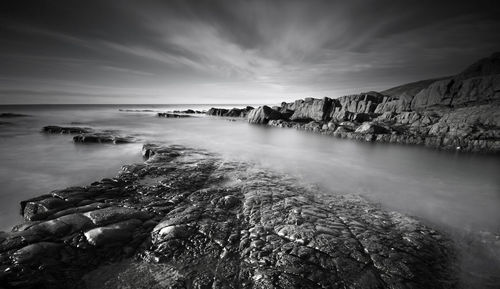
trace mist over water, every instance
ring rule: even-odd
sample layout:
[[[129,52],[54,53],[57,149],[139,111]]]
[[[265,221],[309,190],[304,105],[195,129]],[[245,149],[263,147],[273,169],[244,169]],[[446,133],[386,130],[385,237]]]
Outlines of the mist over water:
[[[493,258],[500,258],[500,253],[494,257],[500,241],[500,156],[439,151],[423,147],[360,142],[340,139],[308,132],[251,125],[242,120],[232,121],[222,118],[214,118],[203,115],[181,119],[157,118],[154,112],[124,112],[117,109],[151,109],[159,111],[192,109],[207,109],[211,106],[194,105],[178,106],[122,106],[0,106],[0,112],[28,113],[29,117],[2,119],[6,124],[0,125],[0,230],[7,230],[13,225],[20,222],[19,201],[73,185],[85,185],[102,178],[115,176],[122,165],[142,161],[140,154],[141,145],[146,142],[176,144],[213,151],[228,159],[248,161],[294,176],[304,183],[317,186],[324,191],[333,193],[357,193],[389,209],[416,216],[430,224],[460,237],[475,238],[493,244]],[[140,139],[140,143],[121,145],[74,145],[70,135],[43,135],[39,130],[46,125],[63,125],[86,126],[96,129],[116,129],[127,135],[132,135]],[[477,266],[469,259],[468,265]]]

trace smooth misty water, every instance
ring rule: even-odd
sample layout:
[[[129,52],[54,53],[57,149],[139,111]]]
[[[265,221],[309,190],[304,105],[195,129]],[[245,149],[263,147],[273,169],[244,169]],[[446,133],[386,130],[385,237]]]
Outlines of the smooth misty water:
[[[500,255],[500,156],[437,151],[425,147],[366,143],[339,139],[308,132],[251,125],[243,121],[228,121],[224,119],[201,116],[183,119],[156,118],[154,113],[119,112],[118,108],[154,109],[160,111],[189,108],[206,109],[210,106],[183,106],[40,106],[0,107],[0,112],[15,112],[32,115],[24,118],[0,119],[11,124],[0,124],[0,229],[5,230],[20,220],[18,202],[24,199],[73,185],[87,184],[101,178],[114,176],[122,165],[140,161],[140,144],[116,145],[74,145],[68,135],[44,135],[39,132],[43,125],[69,125],[73,122],[99,129],[117,129],[136,136],[145,142],[164,142],[211,150],[228,158],[249,161],[287,173],[332,193],[358,193],[385,207],[419,217],[428,223],[451,233],[462,243],[483,245],[465,249],[471,255],[465,267],[492,267],[490,262],[481,261],[483,255],[498,260]]]

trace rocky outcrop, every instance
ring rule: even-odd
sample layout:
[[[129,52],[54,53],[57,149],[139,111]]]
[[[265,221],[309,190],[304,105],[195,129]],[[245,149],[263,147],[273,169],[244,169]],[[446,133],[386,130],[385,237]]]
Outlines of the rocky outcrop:
[[[295,121],[308,120],[312,120],[321,121],[326,119],[329,115],[334,106],[331,99],[326,97],[322,99],[307,98],[303,100],[296,100],[293,106],[294,107],[294,111],[290,118],[290,119]]]
[[[461,73],[454,76],[438,79],[422,81],[399,86],[381,93],[371,92],[345,96],[335,99],[324,98],[299,100],[292,103],[282,103],[279,110],[288,112],[267,122],[258,122],[280,127],[292,127],[340,137],[371,141],[389,142],[407,144],[421,144],[433,147],[465,151],[492,152],[500,152],[500,54],[497,53],[472,65]]]
[[[120,144],[131,143],[137,140],[133,137],[120,135],[117,131],[111,130],[94,131],[93,129],[84,127],[72,127],[50,126],[44,126],[41,131],[44,133],[53,134],[78,134],[72,137],[75,143],[101,143]]]
[[[220,108],[212,108],[207,111],[206,114],[211,116],[230,117],[247,117],[247,116],[251,110],[252,111],[254,108],[250,106],[241,109],[239,108],[226,109]]]
[[[275,120],[280,119],[282,118],[282,114],[278,111],[271,108],[267,106],[262,106],[250,111],[248,115],[248,120],[250,123],[259,124],[266,124],[271,120]]]
[[[453,288],[456,284],[453,267],[454,257],[453,249],[446,237],[411,218],[398,213],[385,211],[356,196],[327,194],[300,186],[296,180],[245,163],[223,160],[211,153],[177,146],[145,145],[143,151],[147,163],[125,166],[117,177],[96,182],[88,186],[69,188],[24,201],[21,209],[26,221],[8,233],[0,234],[0,284],[9,288],[286,288]]]

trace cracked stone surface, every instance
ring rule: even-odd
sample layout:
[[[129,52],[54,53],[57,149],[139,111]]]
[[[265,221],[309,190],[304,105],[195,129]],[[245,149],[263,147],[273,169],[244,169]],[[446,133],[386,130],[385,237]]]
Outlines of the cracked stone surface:
[[[223,160],[217,154],[176,146],[144,145],[143,152],[146,163],[125,166],[117,177],[96,182],[88,186],[67,188],[22,202],[21,207],[25,222],[15,227],[12,232],[0,234],[0,283],[7,288],[453,288],[456,284],[453,246],[446,237],[410,217],[394,212],[388,212],[356,196],[325,194],[313,188],[299,184],[295,179],[245,163]]]

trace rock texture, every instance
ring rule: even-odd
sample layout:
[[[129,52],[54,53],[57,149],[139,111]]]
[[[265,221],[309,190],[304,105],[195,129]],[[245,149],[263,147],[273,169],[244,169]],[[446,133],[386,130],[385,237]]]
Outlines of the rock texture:
[[[83,127],[71,127],[51,126],[46,126],[42,128],[42,132],[46,133],[55,134],[80,134],[89,133],[93,130],[91,128]]]
[[[287,112],[264,121],[249,114],[248,120],[252,123],[266,123],[273,126],[284,127],[293,127],[351,139],[409,144],[420,144],[438,148],[466,151],[493,152],[500,153],[500,53],[496,53],[477,62],[455,76],[431,80],[426,80],[396,87],[382,92],[371,92],[341,97],[337,99],[324,98],[320,99],[307,98],[290,103],[283,103],[272,111]],[[258,107],[255,112],[260,111]]]
[[[84,127],[72,127],[50,126],[44,126],[41,131],[44,133],[53,134],[78,134],[72,137],[75,143],[107,143],[118,144],[131,143],[136,141],[135,137],[128,136],[124,136],[120,135],[117,131],[111,130],[94,131],[93,129]]]
[[[282,114],[278,111],[267,106],[261,106],[263,107],[258,107],[258,108],[251,111],[248,115],[248,121],[252,123],[261,124],[266,124],[271,120],[275,120],[280,119],[282,118]]]
[[[146,163],[125,166],[116,178],[102,180],[85,187],[71,187],[22,202],[21,211],[26,221],[9,233],[0,233],[0,284],[9,288],[455,288],[453,249],[447,238],[411,218],[395,212],[386,212],[356,196],[324,194],[314,189],[301,186],[293,179],[243,163],[224,161],[212,153],[175,146],[146,145],[142,150]]]
[[[103,143],[122,144],[135,142],[135,138],[128,136],[123,136],[119,135],[114,131],[101,131],[103,132],[91,133],[86,133],[74,136],[72,140],[76,143]]]
[[[214,116],[229,117],[247,117],[247,116],[251,110],[252,111],[254,108],[250,106],[241,109],[239,108],[226,109],[220,108],[213,108],[209,109],[206,113],[206,115]]]

